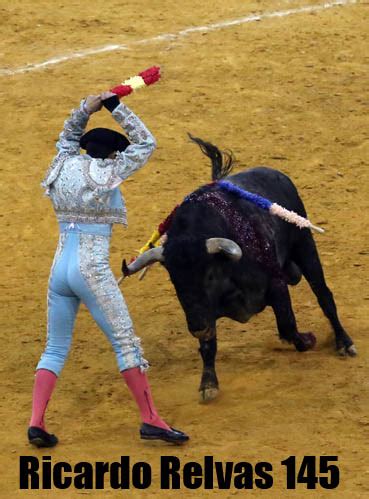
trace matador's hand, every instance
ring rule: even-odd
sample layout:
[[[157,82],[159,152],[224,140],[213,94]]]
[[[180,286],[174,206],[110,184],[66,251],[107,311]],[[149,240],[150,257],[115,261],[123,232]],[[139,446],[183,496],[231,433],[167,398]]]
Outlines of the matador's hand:
[[[116,97],[118,95],[110,91],[105,91],[100,94],[101,99],[104,100],[108,99],[112,97]]]
[[[91,114],[100,110],[101,110],[102,106],[102,100],[100,95],[90,95],[85,99],[84,106],[86,111],[90,114]]]

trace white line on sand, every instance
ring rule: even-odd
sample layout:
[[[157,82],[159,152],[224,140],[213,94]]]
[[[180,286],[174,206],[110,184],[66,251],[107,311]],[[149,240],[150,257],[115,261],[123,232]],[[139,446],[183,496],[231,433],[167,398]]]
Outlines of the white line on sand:
[[[34,63],[12,69],[4,68],[0,68],[0,76],[9,76],[34,71],[64,62],[106,52],[112,52],[122,50],[127,50],[133,46],[138,45],[164,41],[172,41],[193,33],[204,33],[242,24],[274,18],[280,18],[295,14],[315,12],[339,6],[357,3],[357,0],[336,0],[316,5],[310,5],[278,11],[266,12],[259,14],[251,15],[231,20],[227,20],[203,26],[197,26],[184,29],[175,33],[162,34],[149,38],[138,40],[125,44],[115,44],[83,50],[57,57],[55,57],[39,63]]]

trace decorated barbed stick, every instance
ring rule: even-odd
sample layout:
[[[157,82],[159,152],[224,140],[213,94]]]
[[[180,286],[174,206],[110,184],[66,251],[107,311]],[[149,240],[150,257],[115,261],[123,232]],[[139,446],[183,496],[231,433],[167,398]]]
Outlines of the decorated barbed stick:
[[[167,218],[159,225],[157,229],[155,229],[150,238],[147,242],[139,251],[140,255],[149,250],[155,247],[163,245],[167,238],[166,233],[170,225],[176,210],[179,205],[177,205]],[[143,269],[139,275],[139,280],[142,280],[145,276],[151,265],[148,265]],[[120,281],[123,280],[123,276]]]
[[[259,195],[249,192],[226,180],[221,180],[215,183],[221,187],[222,189],[234,194],[239,197],[252,202],[261,208],[267,211],[271,214],[281,218],[287,222],[295,225],[301,229],[308,228],[323,234],[325,230],[312,224],[308,219],[301,216],[296,213],[285,208]]]
[[[150,85],[158,81],[161,76],[160,71],[160,67],[154,66],[134,76],[129,78],[119,85],[116,86],[111,89],[111,92],[116,94],[119,97],[124,97],[135,91],[139,89]]]

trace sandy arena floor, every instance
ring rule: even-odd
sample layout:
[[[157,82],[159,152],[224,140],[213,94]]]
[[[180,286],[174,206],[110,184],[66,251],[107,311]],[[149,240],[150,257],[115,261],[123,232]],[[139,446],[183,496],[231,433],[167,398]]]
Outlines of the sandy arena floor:
[[[365,498],[369,496],[369,367],[368,214],[369,204],[368,65],[369,5],[365,1],[313,12],[303,12],[178,36],[153,40],[155,36],[251,15],[321,4],[323,0],[263,1],[196,1],[150,0],[119,2],[58,2],[15,0],[0,6],[4,34],[0,48],[0,68],[13,71],[28,64],[111,44],[127,44],[129,48],[73,59],[27,72],[1,75],[3,132],[0,138],[1,162],[1,341],[1,416],[0,497],[76,497],[83,492],[98,497],[121,497],[121,491],[18,491],[18,463],[20,455],[52,455],[54,461],[113,461],[124,455],[150,463],[154,471],[153,486],[146,491],[130,491],[131,497],[190,497],[245,494],[270,498],[305,497]],[[296,182],[312,220],[326,229],[326,235],[316,236],[328,283],[335,295],[340,317],[358,347],[358,358],[342,360],[335,355],[331,330],[305,281],[291,291],[300,330],[317,332],[317,349],[302,355],[278,340],[273,314],[268,310],[245,326],[223,319],[219,324],[219,348],[217,367],[222,393],[211,405],[199,405],[197,391],[202,367],[195,340],[187,332],[184,317],[166,272],[158,266],[141,283],[134,277],[124,283],[124,293],[151,365],[150,376],[157,405],[170,423],[192,435],[190,444],[181,448],[143,443],[138,437],[139,417],[117,370],[113,351],[84,308],[79,314],[72,351],[48,410],[48,427],[60,437],[60,446],[44,453],[30,448],[25,437],[30,411],[34,369],[45,340],[47,278],[57,240],[57,225],[49,202],[38,186],[54,153],[54,143],[70,110],[88,93],[97,93],[155,63],[165,68],[162,83],[127,98],[127,103],[145,121],[158,140],[159,148],[148,165],[123,185],[129,211],[129,230],[114,229],[111,265],[118,276],[122,256],[131,257],[176,203],[210,177],[207,161],[187,137],[187,131],[234,151],[239,161],[235,170],[262,164],[281,169]],[[160,455],[178,455],[183,463],[210,455],[221,461],[270,461],[274,467],[275,486],[268,491],[204,490],[161,491],[157,482]],[[281,461],[291,455],[338,455],[342,482],[336,491],[307,491],[303,485],[296,491],[285,491]],[[104,110],[92,118],[91,126],[116,126]]]

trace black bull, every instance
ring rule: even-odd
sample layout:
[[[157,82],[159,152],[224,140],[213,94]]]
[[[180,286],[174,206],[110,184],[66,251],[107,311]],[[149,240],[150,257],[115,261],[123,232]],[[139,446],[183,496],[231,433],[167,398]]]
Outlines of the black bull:
[[[315,294],[321,308],[333,327],[337,350],[342,355],[356,355],[355,346],[338,319],[334,298],[326,283],[315,243],[309,229],[301,229],[270,214],[250,202],[223,190],[215,183],[203,187],[192,193],[186,201],[176,209],[167,234],[167,239],[163,247],[149,250],[126,268],[126,273],[133,273],[155,261],[160,261],[168,271],[186,316],[188,328],[192,335],[199,339],[203,368],[200,390],[203,400],[210,400],[218,394],[218,382],[215,370],[215,360],[217,349],[216,320],[221,317],[228,317],[239,322],[244,323],[267,306],[271,306],[275,315],[280,339],[294,345],[298,351],[305,351],[315,346],[315,337],[313,333],[298,331],[287,285],[297,285],[303,274]],[[244,189],[264,197],[306,218],[306,211],[295,187],[287,176],[276,170],[264,167],[255,168],[233,175],[227,176],[231,169],[232,156],[221,152],[214,146],[199,139],[192,138],[212,161],[212,180],[223,178]]]

